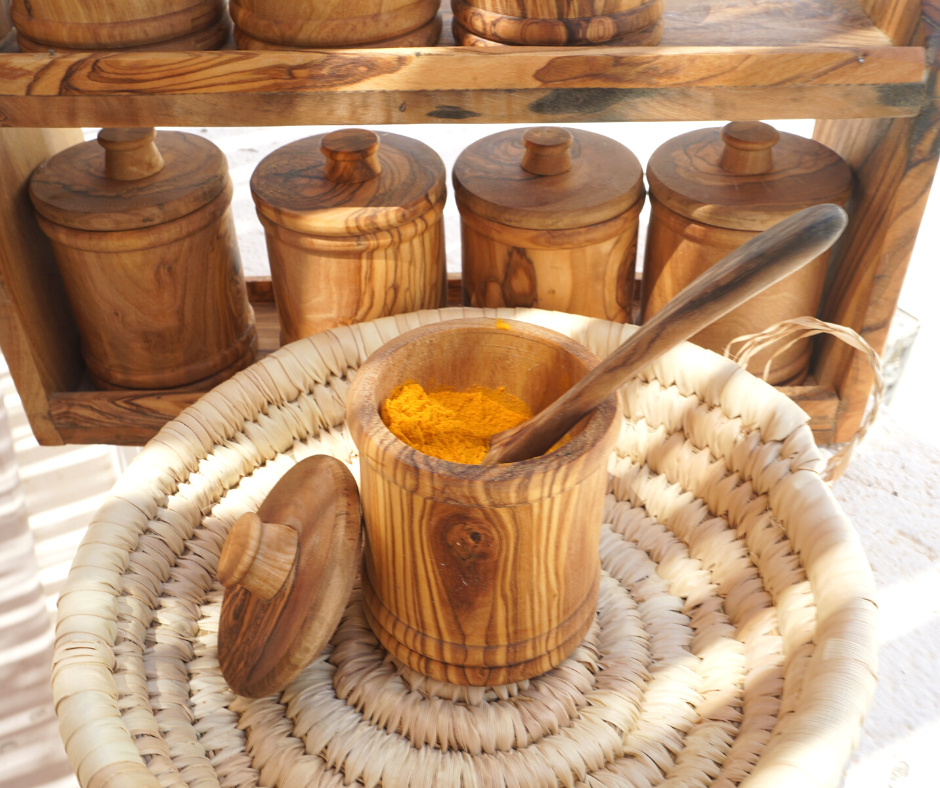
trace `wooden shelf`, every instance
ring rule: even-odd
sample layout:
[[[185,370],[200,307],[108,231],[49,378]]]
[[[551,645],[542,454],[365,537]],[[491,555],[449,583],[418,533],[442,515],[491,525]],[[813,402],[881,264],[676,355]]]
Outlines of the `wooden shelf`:
[[[664,38],[658,47],[516,48],[489,50],[444,46],[420,49],[372,50],[326,50],[315,52],[244,51],[0,56],[0,125],[24,127],[258,125],[359,124],[450,122],[472,123],[783,118],[853,118],[913,116],[919,111],[925,92],[925,51],[919,46],[895,46],[853,0],[670,0],[664,16]],[[444,43],[452,42],[447,21]]]
[[[24,186],[35,165],[80,138],[80,126],[249,126],[327,124],[468,123],[817,118],[815,136],[850,163],[857,180],[848,229],[833,253],[821,317],[859,331],[879,352],[883,347],[940,153],[940,90],[937,78],[940,47],[940,0],[667,0],[662,45],[648,48],[511,48],[490,51],[453,47],[446,19],[444,45],[427,49],[164,53],[37,55],[0,53],[0,255],[0,342],[39,442],[46,444],[74,442],[142,443],[203,392],[101,392],[88,389],[74,322],[49,245],[36,225]],[[807,385],[784,390],[808,410],[819,442],[847,441],[862,417],[872,378],[865,361],[828,339],[820,339]],[[276,315],[265,284],[251,285],[264,353],[277,345]]]

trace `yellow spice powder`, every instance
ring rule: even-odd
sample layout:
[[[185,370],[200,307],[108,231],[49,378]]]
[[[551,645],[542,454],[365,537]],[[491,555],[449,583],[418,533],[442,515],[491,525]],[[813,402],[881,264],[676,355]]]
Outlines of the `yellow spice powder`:
[[[418,383],[409,382],[395,388],[382,406],[381,415],[385,424],[396,437],[422,453],[448,461],[469,464],[480,464],[489,450],[490,439],[493,435],[515,426],[533,417],[529,407],[502,387],[495,389],[476,386],[465,392],[444,388],[428,392]]]

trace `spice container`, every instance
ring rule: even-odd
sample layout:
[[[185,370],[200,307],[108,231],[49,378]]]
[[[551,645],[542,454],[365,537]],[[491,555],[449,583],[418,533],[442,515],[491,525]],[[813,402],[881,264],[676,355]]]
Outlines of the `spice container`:
[[[282,341],[288,342],[334,327],[390,315],[443,306],[447,297],[442,216],[446,196],[445,169],[440,157],[424,143],[400,135],[356,129],[346,129],[301,140],[278,149],[259,164],[251,179],[251,189],[266,236],[274,292],[281,323]]]
[[[441,0],[350,0],[340,3],[317,0],[230,0],[230,12],[235,25],[235,40],[240,49],[287,48],[291,49],[357,47],[431,46],[437,43],[441,30],[441,21],[438,15]]]
[[[463,46],[581,46],[596,45],[619,46],[655,46],[662,37],[664,0],[575,0],[571,2],[557,3],[540,0],[452,0],[454,39]]]
[[[597,364],[597,358],[581,345],[552,331],[513,321],[500,328],[493,319],[471,319],[429,325],[401,335],[375,352],[358,370],[347,397],[347,421],[360,455],[360,491],[367,536],[362,584],[366,614],[373,631],[388,650],[413,669],[439,680],[474,686],[500,685],[539,675],[562,661],[581,641],[595,615],[599,577],[598,549],[609,454],[620,430],[619,400],[614,394],[571,431],[572,439],[558,450],[527,461],[491,466],[468,465],[444,461],[418,452],[395,438],[382,421],[380,408],[395,387],[410,380],[429,386],[504,388],[538,413]]]
[[[625,322],[630,320],[639,216],[644,200],[642,169],[636,157],[622,144],[596,133],[573,129],[543,127],[504,131],[477,141],[460,154],[453,171],[455,194],[461,217],[462,261],[464,304],[480,307],[538,307]]]
[[[233,190],[224,155],[214,144],[196,135],[147,129],[103,129],[95,141],[75,145],[42,164],[31,177],[30,192],[40,226],[50,239],[81,336],[82,352],[92,379],[101,387],[159,389],[222,380],[255,359],[256,335],[253,312],[248,303],[230,205]]]
[[[161,51],[183,51],[219,49],[227,39],[230,27],[223,0],[122,0],[118,2],[102,0],[12,0],[10,12],[18,33],[18,42],[23,52],[46,52],[51,48],[60,53],[95,50],[134,49]]]
[[[722,127],[695,131],[670,140],[655,151],[647,168],[652,209],[643,272],[642,321],[648,320],[693,279],[760,232],[804,208],[823,203],[847,204],[852,189],[852,169],[834,152],[816,141],[777,131],[766,123],[732,122]],[[720,353],[733,338],[758,331],[784,319],[816,315],[826,275],[829,252],[744,304],[692,338],[695,343]],[[807,374],[812,348],[811,339],[801,340],[785,350],[775,361],[769,379],[771,383],[799,383]],[[760,370],[771,354],[767,351],[756,355],[751,367]]]

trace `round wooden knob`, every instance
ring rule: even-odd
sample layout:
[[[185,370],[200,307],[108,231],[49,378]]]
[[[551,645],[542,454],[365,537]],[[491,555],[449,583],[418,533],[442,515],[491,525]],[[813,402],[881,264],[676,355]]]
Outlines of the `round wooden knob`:
[[[375,177],[381,172],[381,166],[377,155],[380,143],[378,136],[372,131],[354,128],[334,131],[323,137],[320,150],[326,158],[325,176],[331,180],[340,183],[359,183]]]
[[[240,585],[260,599],[266,601],[274,597],[284,584],[296,557],[298,541],[298,534],[296,530],[288,526],[263,522],[256,513],[246,513],[235,522],[223,547],[218,568],[218,578],[223,587],[230,588]]]
[[[156,132],[154,128],[107,128],[100,131],[97,138],[99,143],[105,150],[105,173],[108,178],[125,181],[139,180],[154,175],[164,168],[164,160],[154,142]]]
[[[773,146],[780,140],[780,134],[775,128],[762,122],[744,121],[729,122],[722,130],[721,136],[725,145],[720,164],[724,169],[737,174],[750,175],[770,172],[773,168]]]
[[[525,150],[522,161],[522,166],[527,172],[538,175],[556,175],[569,171],[572,165],[570,150],[574,138],[567,129],[555,127],[538,127],[527,129],[523,135]]]

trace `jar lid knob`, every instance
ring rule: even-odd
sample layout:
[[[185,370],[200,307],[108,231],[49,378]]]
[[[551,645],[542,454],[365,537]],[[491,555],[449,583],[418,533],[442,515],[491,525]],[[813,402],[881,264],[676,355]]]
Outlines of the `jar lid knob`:
[[[164,166],[164,160],[155,144],[155,128],[106,128],[101,130],[97,137],[98,142],[105,150],[105,176],[110,179],[125,181],[141,180],[160,172]]]
[[[556,127],[536,127],[527,129],[523,135],[525,150],[521,165],[527,172],[538,175],[558,175],[571,169],[572,163],[570,150],[573,140],[571,133],[567,129]]]
[[[721,137],[725,145],[720,164],[724,169],[737,174],[748,175],[767,173],[773,169],[773,147],[780,139],[780,133],[769,124],[753,121],[735,121],[724,126],[721,131]]]
[[[239,585],[265,602],[275,596],[282,587],[295,561],[298,543],[298,532],[289,526],[262,522],[256,513],[250,512],[243,515],[235,522],[223,547],[218,566],[218,580],[224,587],[229,588]]]
[[[325,176],[336,183],[360,183],[375,177],[381,173],[381,165],[378,158],[378,151],[380,144],[378,135],[370,130],[352,128],[333,131],[322,138],[320,150],[326,158]]]

